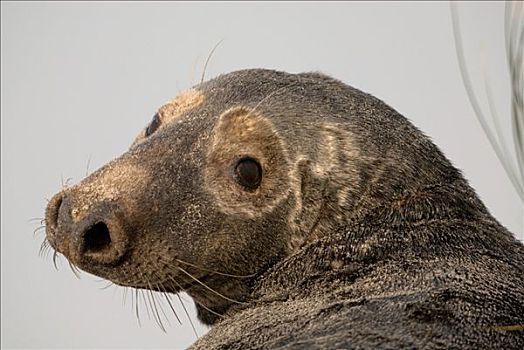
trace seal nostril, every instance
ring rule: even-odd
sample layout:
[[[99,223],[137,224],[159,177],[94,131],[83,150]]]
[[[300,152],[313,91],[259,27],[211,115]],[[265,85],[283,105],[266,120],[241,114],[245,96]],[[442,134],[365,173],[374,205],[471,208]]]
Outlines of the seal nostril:
[[[98,222],[87,230],[84,235],[84,249],[88,252],[92,252],[94,253],[102,251],[107,248],[111,245],[111,237],[107,225],[103,222]]]

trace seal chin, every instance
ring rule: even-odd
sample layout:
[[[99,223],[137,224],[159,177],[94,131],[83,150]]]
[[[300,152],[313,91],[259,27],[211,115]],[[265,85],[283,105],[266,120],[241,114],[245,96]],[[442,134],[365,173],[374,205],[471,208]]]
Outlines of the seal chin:
[[[208,326],[210,326],[214,324],[222,318],[223,318],[222,312],[213,310],[208,308],[208,309],[205,308],[197,304],[196,306],[198,319],[204,324]]]

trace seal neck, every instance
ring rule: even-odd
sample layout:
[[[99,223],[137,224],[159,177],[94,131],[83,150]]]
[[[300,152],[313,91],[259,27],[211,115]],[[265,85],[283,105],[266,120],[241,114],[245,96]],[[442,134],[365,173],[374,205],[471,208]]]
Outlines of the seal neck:
[[[379,265],[396,261],[404,263],[481,254],[511,235],[492,217],[459,172],[447,172],[449,177],[446,182],[442,179],[434,183],[406,189],[397,193],[384,193],[384,188],[378,185],[366,189],[347,219],[332,225],[330,232],[304,246],[293,254],[278,263],[263,276],[259,280],[254,293],[255,297],[266,295],[293,293],[309,293],[319,281],[338,280],[350,283],[356,279],[365,276]]]

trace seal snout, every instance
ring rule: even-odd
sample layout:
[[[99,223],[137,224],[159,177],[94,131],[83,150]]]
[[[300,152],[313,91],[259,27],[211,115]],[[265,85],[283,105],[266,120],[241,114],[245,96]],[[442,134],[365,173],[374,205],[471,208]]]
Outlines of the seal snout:
[[[75,208],[73,195],[64,191],[54,196],[46,209],[47,238],[53,247],[61,253],[69,260],[81,268],[90,272],[96,272],[97,266],[106,265],[116,265],[121,261],[128,249],[129,238],[125,227],[123,215],[118,205],[105,202],[99,203],[87,212],[84,217],[78,220],[73,214],[77,211]]]

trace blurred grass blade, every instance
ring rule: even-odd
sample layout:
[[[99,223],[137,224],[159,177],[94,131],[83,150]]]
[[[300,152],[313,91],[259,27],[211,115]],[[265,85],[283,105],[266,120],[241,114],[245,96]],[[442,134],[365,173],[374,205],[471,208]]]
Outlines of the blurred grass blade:
[[[506,4],[505,24],[506,46],[511,77],[511,101],[513,138],[517,159],[516,167],[511,160],[511,156],[506,146],[497,120],[498,116],[495,110],[489,87],[486,88],[491,115],[495,125],[496,135],[491,129],[476,97],[466,65],[456,2],[450,2],[454,38],[458,61],[463,83],[476,116],[505,171],[522,202],[524,203],[524,121],[522,87],[524,79],[522,66],[523,36],[523,22],[520,9],[517,15],[511,5]],[[521,3],[518,8],[522,8]]]
[[[513,137],[517,158],[517,163],[519,167],[521,178],[521,183],[524,183],[524,118],[523,91],[522,84],[524,83],[523,70],[524,32],[524,24],[522,6],[522,2],[511,3],[506,1],[506,11],[505,20],[510,22],[505,24],[506,45],[506,50],[511,82],[511,105],[512,121]]]

